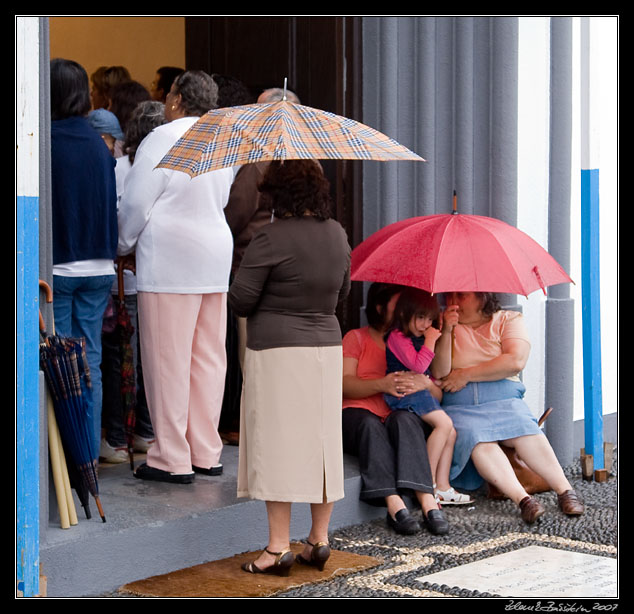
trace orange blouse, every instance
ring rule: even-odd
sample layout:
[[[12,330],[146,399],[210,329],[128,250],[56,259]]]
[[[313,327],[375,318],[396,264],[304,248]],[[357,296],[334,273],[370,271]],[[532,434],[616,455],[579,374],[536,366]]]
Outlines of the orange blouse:
[[[384,347],[380,347],[370,334],[368,327],[350,330],[343,338],[343,358],[355,358],[358,362],[357,375],[360,379],[371,380],[385,377],[386,371],[386,355]],[[352,407],[366,409],[378,416],[383,420],[390,414],[390,410],[386,404],[381,393],[361,399],[343,399],[343,408]]]

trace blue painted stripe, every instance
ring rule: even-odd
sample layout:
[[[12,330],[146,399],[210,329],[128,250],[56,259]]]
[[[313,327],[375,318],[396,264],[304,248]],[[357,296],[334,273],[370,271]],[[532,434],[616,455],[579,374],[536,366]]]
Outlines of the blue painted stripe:
[[[593,455],[595,469],[604,469],[602,385],[601,364],[600,288],[600,251],[599,228],[599,169],[581,169],[581,228],[582,302],[583,369],[584,377],[584,401],[585,453]]]
[[[39,256],[38,231],[39,197],[18,196],[16,206],[16,421],[16,569],[20,592],[26,597],[39,595],[39,538],[40,464],[39,389]]]

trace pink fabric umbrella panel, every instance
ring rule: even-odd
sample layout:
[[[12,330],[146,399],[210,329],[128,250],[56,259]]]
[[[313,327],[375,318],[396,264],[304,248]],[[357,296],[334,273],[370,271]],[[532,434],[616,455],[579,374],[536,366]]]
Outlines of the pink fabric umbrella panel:
[[[474,291],[508,293],[526,296],[536,290],[562,283],[573,281],[549,253],[527,234],[504,222],[490,217],[453,213],[410,218],[389,225],[373,234],[353,250],[351,260],[351,279],[361,281],[376,281],[416,287],[435,293],[458,291]]]

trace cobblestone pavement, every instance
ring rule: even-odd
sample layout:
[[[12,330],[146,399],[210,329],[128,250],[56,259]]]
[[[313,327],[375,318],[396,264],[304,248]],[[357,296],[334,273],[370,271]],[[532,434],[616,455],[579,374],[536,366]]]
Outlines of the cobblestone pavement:
[[[495,597],[485,593],[423,583],[417,578],[531,545],[536,545],[613,558],[617,557],[617,527],[618,497],[616,467],[606,483],[582,480],[580,469],[567,467],[566,474],[587,507],[581,517],[566,517],[559,511],[555,494],[551,492],[536,495],[546,508],[546,513],[534,525],[526,525],[521,519],[517,506],[507,500],[489,500],[484,491],[476,493],[474,503],[469,506],[444,506],[451,527],[447,536],[435,536],[424,530],[413,536],[399,536],[389,529],[384,521],[377,520],[331,533],[331,543],[334,548],[376,557],[384,562],[379,566],[359,573],[297,588],[275,595],[279,598],[383,598],[406,597]]]

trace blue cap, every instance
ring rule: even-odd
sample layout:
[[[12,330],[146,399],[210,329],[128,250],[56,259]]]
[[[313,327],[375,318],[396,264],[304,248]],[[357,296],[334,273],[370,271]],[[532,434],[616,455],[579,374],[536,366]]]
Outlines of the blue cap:
[[[91,111],[87,118],[92,127],[100,134],[107,134],[111,135],[116,139],[123,140],[124,136],[117,118],[113,113],[103,108],[102,108]]]

